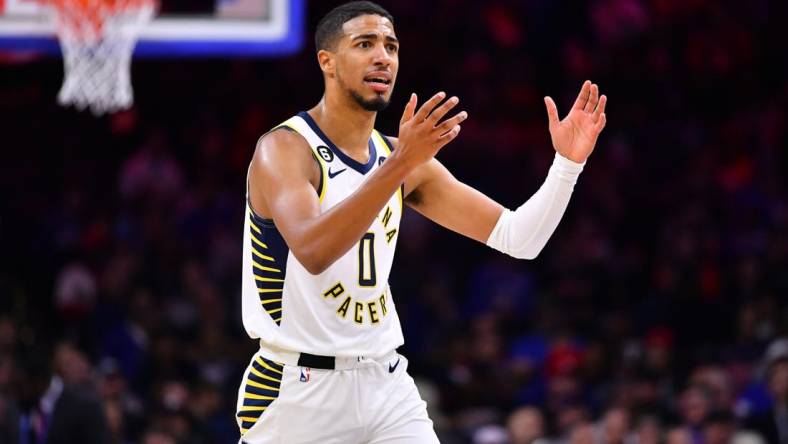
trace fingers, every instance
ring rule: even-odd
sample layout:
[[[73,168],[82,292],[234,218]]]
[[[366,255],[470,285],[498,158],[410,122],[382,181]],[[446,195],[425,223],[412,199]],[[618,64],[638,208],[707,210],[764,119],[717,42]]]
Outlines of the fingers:
[[[600,118],[600,116],[604,115],[605,108],[607,100],[607,97],[603,94],[599,100],[599,103],[592,115],[592,121],[594,122],[598,122]]]
[[[544,98],[548,116],[549,126],[551,129],[559,124],[559,118],[557,108],[554,102],[551,97],[548,96]]]
[[[465,120],[468,116],[468,114],[465,110],[459,113],[446,120],[436,127],[437,133],[441,135],[441,137]]]
[[[449,143],[457,137],[461,129],[461,125],[456,125],[438,138],[438,148],[442,147]]]
[[[421,106],[414,116],[417,122],[420,122],[424,120],[429,116],[431,111],[445,98],[445,92],[439,92]]]
[[[580,92],[573,106],[573,109],[583,110],[589,98],[592,84],[588,79],[583,84]]]
[[[408,102],[404,110],[400,123],[401,125],[413,118],[418,99],[415,93],[412,93]]]
[[[596,109],[599,99],[599,89],[597,84],[591,84],[589,99],[584,107],[584,111],[591,113]]]
[[[605,126],[606,122],[606,115],[605,113],[601,113],[599,120],[595,122],[594,129],[596,132],[596,134],[599,134]]]
[[[459,103],[459,97],[453,96],[438,107],[431,113],[427,119],[431,122],[433,126],[437,126],[438,122],[455,106]]]

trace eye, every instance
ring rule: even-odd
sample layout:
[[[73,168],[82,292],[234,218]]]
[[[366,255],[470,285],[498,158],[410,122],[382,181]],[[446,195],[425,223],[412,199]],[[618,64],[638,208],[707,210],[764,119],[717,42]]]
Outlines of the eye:
[[[398,52],[398,46],[394,44],[389,44],[388,46],[387,44],[387,49],[391,52]]]
[[[371,47],[371,43],[368,41],[362,41],[359,43],[359,47],[365,49],[369,48]]]

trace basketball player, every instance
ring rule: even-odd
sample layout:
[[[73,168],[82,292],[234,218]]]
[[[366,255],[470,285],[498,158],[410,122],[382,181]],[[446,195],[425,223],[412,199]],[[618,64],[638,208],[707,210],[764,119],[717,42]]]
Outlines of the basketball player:
[[[449,115],[459,100],[439,92],[420,106],[413,94],[404,109],[397,139],[373,130],[376,114],[387,106],[398,74],[398,43],[390,14],[371,2],[352,2],[334,9],[321,20],[316,31],[317,60],[324,76],[325,94],[316,106],[285,121],[259,140],[248,174],[248,203],[244,234],[243,277],[243,323],[250,337],[259,339],[260,349],[252,358],[240,386],[236,417],[244,443],[394,444],[439,442],[413,380],[407,373],[407,359],[395,351],[404,342],[393,296],[387,282],[398,237],[403,208],[406,204],[443,226],[518,258],[535,258],[560,221],[576,181],[605,123],[605,96],[600,97],[597,86],[586,81],[569,115],[560,122],[554,101],[546,97],[549,127],[556,154],[544,185],[524,204],[513,212],[454,178],[434,157],[439,150],[458,136],[466,111]]]

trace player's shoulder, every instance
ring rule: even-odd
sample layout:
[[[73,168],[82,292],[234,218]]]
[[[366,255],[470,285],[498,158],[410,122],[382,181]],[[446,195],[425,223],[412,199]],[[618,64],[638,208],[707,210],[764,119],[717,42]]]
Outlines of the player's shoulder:
[[[319,175],[314,156],[308,142],[301,134],[289,127],[279,126],[262,135],[258,140],[253,157],[250,173],[252,178],[260,174],[268,176],[311,177]]]
[[[290,127],[284,126],[278,126],[264,134],[257,141],[254,157],[264,161],[267,159],[274,161],[278,161],[284,158],[289,159],[309,159],[311,151],[308,141],[299,133]]]
[[[284,125],[280,125],[263,134],[257,141],[257,146],[258,150],[262,148],[267,149],[278,149],[282,147],[290,147],[300,145],[308,147],[309,145],[307,141],[302,135],[292,128]]]

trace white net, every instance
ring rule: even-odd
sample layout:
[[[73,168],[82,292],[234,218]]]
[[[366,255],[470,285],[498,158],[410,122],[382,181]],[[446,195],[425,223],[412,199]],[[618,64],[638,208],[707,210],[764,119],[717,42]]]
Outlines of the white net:
[[[58,31],[58,36],[64,59],[64,81],[58,96],[59,103],[65,106],[73,105],[80,110],[89,108],[96,116],[129,108],[134,103],[130,69],[132,56],[140,31],[154,17],[155,7],[154,1],[126,0],[62,0],[53,7]]]

